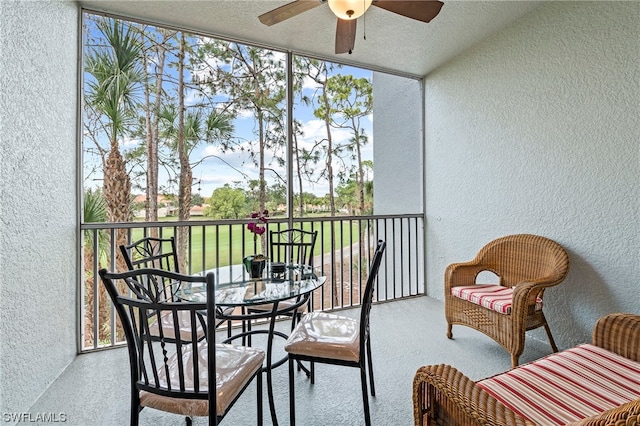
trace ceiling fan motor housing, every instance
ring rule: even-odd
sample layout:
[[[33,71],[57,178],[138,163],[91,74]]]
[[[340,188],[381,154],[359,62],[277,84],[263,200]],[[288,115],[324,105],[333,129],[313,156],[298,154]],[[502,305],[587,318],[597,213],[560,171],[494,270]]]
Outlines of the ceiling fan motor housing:
[[[372,0],[328,0],[329,7],[338,18],[347,20],[352,19],[356,19],[364,14],[369,7],[371,6]]]

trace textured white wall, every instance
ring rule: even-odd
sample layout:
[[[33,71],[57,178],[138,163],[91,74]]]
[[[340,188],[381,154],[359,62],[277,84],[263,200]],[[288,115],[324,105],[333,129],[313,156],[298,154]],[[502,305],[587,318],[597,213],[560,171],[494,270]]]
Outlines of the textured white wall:
[[[374,188],[374,214],[384,214],[418,213],[422,211],[423,175],[422,176],[423,163],[422,116],[421,81],[374,72],[373,79],[374,117],[373,132],[376,143],[374,145],[374,165],[375,169]]]
[[[614,310],[640,313],[640,213],[639,74],[640,2],[549,2],[507,29],[485,41],[425,78],[426,124],[426,177],[428,294],[442,299],[444,269],[450,262],[470,260],[481,246],[493,239],[511,233],[535,233],[553,238],[568,250],[572,264],[566,282],[546,292],[545,309],[558,344],[564,348],[589,339],[595,319]],[[544,333],[536,329],[535,337],[544,338]]]
[[[2,92],[0,99],[0,337],[0,412],[25,412],[62,371],[76,354],[76,170],[76,115],[77,5],[70,2],[22,1],[0,1],[0,85]]]
[[[422,81],[374,72],[373,79],[373,134],[375,139],[373,160],[375,172],[374,181],[374,213],[379,215],[398,214],[413,214],[422,212],[423,188],[423,161],[424,155],[422,133],[423,102],[421,94]],[[400,223],[396,221],[397,228],[379,229],[382,238],[386,235],[387,253],[401,252],[395,248],[409,241],[418,241],[418,252],[395,260],[395,267],[387,269],[382,265],[379,275],[385,277],[387,282],[384,287],[377,290],[379,299],[392,297],[391,293],[401,294],[403,282],[408,271],[417,275],[419,293],[424,291],[424,271],[415,265],[414,255],[419,258],[425,249],[421,243],[424,232],[423,228],[417,229],[408,226],[400,227]]]

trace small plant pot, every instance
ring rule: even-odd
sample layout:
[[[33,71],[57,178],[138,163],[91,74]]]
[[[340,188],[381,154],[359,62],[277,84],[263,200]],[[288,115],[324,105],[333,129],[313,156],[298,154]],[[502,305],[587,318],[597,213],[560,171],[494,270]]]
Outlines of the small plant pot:
[[[264,270],[266,266],[266,258],[262,255],[252,255],[244,258],[243,261],[246,270],[249,274],[251,279],[261,278],[263,274]]]

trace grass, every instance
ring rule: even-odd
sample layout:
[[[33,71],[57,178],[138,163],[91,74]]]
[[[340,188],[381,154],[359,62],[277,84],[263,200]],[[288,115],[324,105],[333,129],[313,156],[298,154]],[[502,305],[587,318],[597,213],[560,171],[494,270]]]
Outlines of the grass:
[[[195,220],[191,227],[190,238],[191,253],[187,255],[189,265],[188,270],[194,272],[241,263],[244,256],[262,251],[259,247],[260,240],[254,241],[254,234],[245,230],[244,224],[198,226]],[[314,250],[314,255],[319,255],[332,249],[336,250],[350,245],[357,242],[360,229],[360,222],[343,221],[339,222],[303,223],[303,230],[318,230],[318,238]],[[133,242],[144,237],[144,228],[134,228],[131,236]],[[162,238],[168,238],[174,236],[175,227],[162,228]],[[332,237],[336,246],[332,247]]]

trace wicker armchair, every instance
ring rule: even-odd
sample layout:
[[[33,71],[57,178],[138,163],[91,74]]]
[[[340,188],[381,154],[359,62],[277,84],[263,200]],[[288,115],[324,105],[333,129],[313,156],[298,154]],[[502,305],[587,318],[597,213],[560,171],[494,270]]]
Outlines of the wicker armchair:
[[[510,426],[535,426],[536,424],[516,414],[462,373],[451,366],[442,364],[419,367],[413,379],[413,396],[414,422],[416,426],[429,425],[446,425],[469,426],[473,425]],[[640,362],[640,315],[617,313],[602,317],[595,325],[592,336],[592,344],[633,361]],[[592,416],[570,423],[571,426],[607,426],[640,425],[640,399],[635,399]]]
[[[473,261],[448,265],[445,272],[445,313],[448,324],[447,337],[453,338],[452,329],[453,324],[463,325],[473,328],[487,335],[505,348],[511,355],[512,367],[518,366],[519,357],[524,351],[525,331],[544,326],[553,351],[558,352],[542,308],[542,300],[545,289],[560,283],[565,279],[569,266],[569,259],[565,250],[557,243],[544,237],[525,234],[507,236],[494,240],[481,249]],[[476,285],[476,277],[482,271],[489,271],[499,276],[499,282],[493,288],[505,294],[507,298],[506,310],[499,312],[494,305],[487,307],[480,305],[473,295],[467,300],[452,294],[452,289]]]

